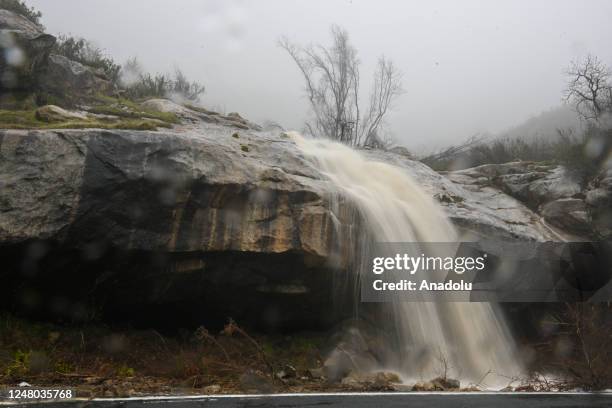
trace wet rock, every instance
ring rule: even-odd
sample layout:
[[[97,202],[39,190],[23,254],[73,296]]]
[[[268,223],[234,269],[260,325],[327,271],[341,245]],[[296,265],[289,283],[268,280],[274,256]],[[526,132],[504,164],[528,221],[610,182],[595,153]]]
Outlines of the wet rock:
[[[310,369],[307,371],[309,376],[314,379],[320,379],[325,378],[325,376],[323,368],[313,368],[315,369]]]
[[[64,109],[54,105],[47,105],[41,107],[36,110],[35,115],[38,120],[51,123],[54,122],[61,122],[73,120],[86,120],[88,116],[75,112],[68,111]]]
[[[534,386],[530,384],[526,384],[524,385],[520,385],[514,388],[514,391],[517,392],[535,392],[536,390]]]
[[[220,117],[225,119],[231,122],[237,123],[242,125],[247,126],[247,128],[255,130],[262,130],[261,126],[258,125],[243,118],[239,113],[235,112],[231,112],[225,116],[221,115]]]
[[[275,375],[277,378],[282,380],[292,378],[296,378],[297,374],[297,372],[296,368],[290,365],[285,365],[282,369],[276,372]]]
[[[406,148],[402,146],[394,146],[396,147],[392,147],[389,151],[396,154],[404,156],[408,158],[414,158],[414,155]]]
[[[51,54],[44,69],[41,73],[38,79],[40,91],[41,90],[62,100],[67,100],[74,103],[85,97],[89,97],[99,94],[111,95],[114,91],[114,85],[101,73],[76,61],[73,61],[61,55]]]
[[[581,199],[571,198],[564,198],[549,202],[542,207],[541,213],[546,220],[557,227],[574,232],[583,233],[588,233],[592,230],[591,225],[591,219],[585,201]]]
[[[341,384],[355,389],[368,389],[389,390],[393,390],[396,384],[401,383],[401,380],[397,374],[389,372],[381,372],[369,373],[351,372],[349,375],[342,379]]]
[[[240,384],[240,388],[244,391],[250,392],[265,393],[269,393],[274,391],[274,387],[268,378],[259,373],[249,370],[242,374],[239,379]]]
[[[455,379],[444,377],[439,377],[431,381],[437,388],[441,388],[443,390],[448,390],[459,389],[460,387],[460,381]]]
[[[436,391],[435,386],[433,383],[429,382],[416,382],[412,387],[412,391],[421,392],[423,392]]]
[[[96,301],[107,318],[135,321],[149,315],[147,324],[202,324],[194,310],[206,310],[206,319],[222,325],[227,316],[267,328],[330,328],[350,314],[333,306],[338,297],[331,283],[350,259],[351,247],[339,258],[337,244],[358,230],[359,214],[349,204],[335,212],[331,198],[338,192],[322,173],[304,157],[291,139],[269,132],[241,130],[239,139],[232,137],[236,128],[200,119],[217,116],[158,99],[145,107],[188,114],[194,122],[169,130],[152,132],[87,130],[37,131],[0,130],[0,254],[7,262],[6,284],[0,287],[0,301],[33,312],[67,314],[71,319],[88,317],[88,303]],[[391,152],[364,150],[366,157],[396,165],[415,178],[432,197],[437,197],[452,221],[464,232],[491,241],[498,239],[534,241],[559,241],[537,212],[492,184],[490,174],[512,175],[525,165],[507,166],[495,173],[493,169],[440,175],[423,164]],[[333,336],[323,374],[333,381],[339,381],[352,371],[367,372],[381,366],[390,345],[385,338],[360,326],[357,331],[341,330],[352,338]],[[586,196],[593,203],[604,202],[608,177],[603,177]],[[253,146],[247,155],[240,150],[241,143]],[[24,292],[8,291],[18,281]],[[59,284],[65,280],[74,286]]]
[[[351,373],[365,373],[372,372],[384,364],[385,356],[386,342],[381,338],[385,335],[365,322],[360,320],[350,320],[344,322],[336,327],[330,339],[330,350],[326,353],[327,357],[323,365],[323,368],[326,378],[333,382],[340,381]]]
[[[221,392],[222,388],[220,385],[219,385],[213,384],[215,385],[210,385],[203,388],[204,395],[205,394],[217,394]]]
[[[448,173],[447,177],[457,184],[462,184],[476,196],[488,196],[487,202],[496,195],[499,207],[499,211],[513,216],[505,217],[507,222],[528,226],[530,230],[539,229],[543,235],[535,238],[539,240],[559,240],[559,236],[564,236],[564,240],[574,240],[581,237],[590,238],[605,235],[612,225],[612,216],[606,206],[610,190],[605,184],[605,177],[597,178],[585,189],[578,177],[562,166],[530,162],[515,162],[503,164],[490,164]],[[520,209],[521,204],[529,208],[531,215]],[[540,225],[539,216],[547,221],[548,225]],[[509,196],[518,201],[514,203],[508,200]],[[554,232],[549,226],[559,229]]]
[[[402,167],[409,174],[427,191],[439,201],[462,235],[461,239],[470,240],[476,239],[497,240],[555,241],[560,239],[550,229],[541,223],[541,216],[523,202],[511,196],[491,182],[497,172],[494,168],[483,166],[477,171],[472,172],[465,170],[440,174],[423,164],[398,155],[376,150],[368,150],[363,153],[377,160]],[[508,173],[512,167],[502,170]]]
[[[7,10],[0,9],[0,71],[3,75],[0,79],[0,90],[5,89],[31,90],[37,86],[39,76],[47,64],[47,60],[56,40],[53,36],[44,33],[42,28],[22,16]]]
[[[412,386],[412,391],[424,391],[428,392],[433,391],[439,391],[460,390],[460,382],[459,380],[441,377],[439,377],[430,381],[422,382],[418,382]]]
[[[161,112],[172,113],[183,119],[190,119],[193,121],[197,121],[197,118],[191,110],[180,105],[174,102],[167,99],[151,99],[144,102],[140,105],[142,109]]]
[[[487,164],[472,168],[451,172],[452,176],[472,178],[477,184],[497,187],[506,193],[526,204],[531,208],[536,208],[543,203],[562,198],[572,197],[581,191],[581,186],[578,179],[561,166],[525,161],[500,164]]]
[[[361,367],[371,369],[375,368],[378,364],[374,358],[369,358],[365,352],[360,355],[357,355],[340,347],[338,347],[329,354],[323,365],[323,371],[327,379],[332,382],[336,382],[340,381],[352,371],[361,369]]]
[[[191,105],[180,105],[172,101],[165,99],[152,99],[144,102],[141,106],[145,109],[173,113],[182,119],[194,123],[207,123],[246,130],[261,130],[260,126],[243,118],[237,113],[231,113],[227,115],[222,115],[216,112],[211,111],[204,108]],[[235,138],[239,138],[238,133],[233,133]]]

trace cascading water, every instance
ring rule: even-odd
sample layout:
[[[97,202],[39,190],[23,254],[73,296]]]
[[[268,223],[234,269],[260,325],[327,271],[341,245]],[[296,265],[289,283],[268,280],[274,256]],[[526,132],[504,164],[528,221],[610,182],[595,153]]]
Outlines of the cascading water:
[[[521,367],[517,361],[514,342],[495,304],[460,302],[409,302],[393,301],[389,306],[393,317],[385,322],[386,328],[394,330],[398,339],[399,349],[391,351],[391,357],[384,368],[398,370],[406,382],[431,379],[440,375],[440,363],[444,363],[444,373],[468,383],[478,384],[486,388],[502,388],[522,372]],[[340,194],[356,207],[371,239],[380,242],[453,242],[457,240],[457,233],[439,206],[419,186],[414,180],[398,167],[366,159],[362,154],[344,145],[330,141],[307,139],[293,132],[292,137],[302,152],[335,186]],[[357,260],[356,264],[362,265],[366,263]],[[354,257],[365,256],[355,252]]]

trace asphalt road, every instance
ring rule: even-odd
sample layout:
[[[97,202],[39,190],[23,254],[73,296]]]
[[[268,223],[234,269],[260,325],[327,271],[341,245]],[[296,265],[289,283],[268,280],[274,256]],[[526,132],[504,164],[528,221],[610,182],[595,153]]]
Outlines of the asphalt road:
[[[593,394],[583,393],[449,393],[440,394],[423,393],[373,393],[369,394],[340,394],[282,395],[248,396],[208,396],[181,398],[114,399],[107,400],[49,402],[35,404],[27,403],[18,406],[32,406],[48,408],[64,408],[91,407],[112,408],[116,407],[129,408],[154,408],[168,406],[172,408],[194,408],[198,407],[217,408],[243,407],[250,408],[276,407],[280,408],[301,407],[310,407],[333,408],[339,407],[362,408],[394,408],[398,407],[421,408],[441,408],[452,407],[479,408],[483,407],[504,408],[510,407],[543,408],[557,408],[612,407],[612,393]]]

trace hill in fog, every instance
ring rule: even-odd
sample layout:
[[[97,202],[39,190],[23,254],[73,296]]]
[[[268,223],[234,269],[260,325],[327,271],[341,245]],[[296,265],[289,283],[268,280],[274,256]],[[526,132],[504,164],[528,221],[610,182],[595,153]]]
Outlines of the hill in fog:
[[[571,106],[565,105],[561,105],[531,117],[522,123],[505,131],[500,132],[495,136],[500,137],[514,139],[520,138],[525,140],[540,139],[550,140],[558,137],[558,129],[566,130],[567,129],[573,129],[574,134],[579,133],[583,126],[576,113]]]

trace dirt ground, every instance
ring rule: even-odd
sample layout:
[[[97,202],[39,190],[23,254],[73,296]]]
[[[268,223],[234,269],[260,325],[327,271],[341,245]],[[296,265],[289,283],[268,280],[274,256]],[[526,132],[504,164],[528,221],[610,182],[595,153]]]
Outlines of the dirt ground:
[[[39,387],[62,386],[74,389],[83,397],[108,397],[162,394],[241,393],[250,392],[299,392],[344,389],[341,385],[328,384],[320,375],[313,375],[322,364],[321,347],[325,339],[321,334],[304,333],[290,336],[280,335],[270,336],[252,335],[232,321],[220,332],[210,332],[202,327],[192,331],[183,330],[168,336],[154,330],[118,330],[99,325],[82,327],[74,327],[32,322],[2,314],[0,318],[0,386],[13,387],[22,382]]]
[[[82,326],[62,325],[24,320],[8,314],[0,314],[0,389],[14,387],[24,381],[34,387],[71,388],[81,397],[123,397],[145,395],[164,395],[307,392],[444,390],[449,387],[436,388],[436,379],[411,388],[398,384],[385,373],[365,382],[330,382],[326,380],[322,368],[329,340],[327,334],[320,332],[268,335],[249,332],[231,320],[220,330],[208,330],[203,327],[163,334],[154,330],[139,330],[127,328],[113,328],[100,324]],[[537,343],[520,345],[529,369],[528,377],[518,382],[506,391],[536,391],[597,390],[610,388],[612,384],[612,371],[609,364],[612,351],[612,335],[609,322],[610,305],[594,306],[569,307],[568,313],[558,319],[560,330],[553,332]],[[453,387],[454,391],[479,391],[477,386],[467,389]],[[556,372],[556,380],[549,376]]]

